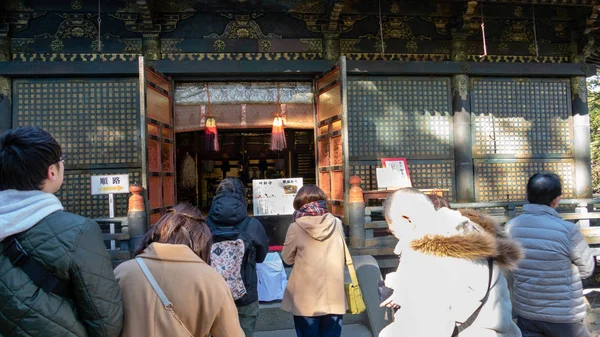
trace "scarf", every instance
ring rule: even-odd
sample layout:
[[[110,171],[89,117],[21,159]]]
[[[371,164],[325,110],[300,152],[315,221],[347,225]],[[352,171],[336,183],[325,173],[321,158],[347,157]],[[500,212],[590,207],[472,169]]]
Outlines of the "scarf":
[[[301,217],[306,216],[317,216],[326,214],[328,211],[327,204],[325,200],[320,200],[311,202],[304,205],[293,213],[293,221]]]

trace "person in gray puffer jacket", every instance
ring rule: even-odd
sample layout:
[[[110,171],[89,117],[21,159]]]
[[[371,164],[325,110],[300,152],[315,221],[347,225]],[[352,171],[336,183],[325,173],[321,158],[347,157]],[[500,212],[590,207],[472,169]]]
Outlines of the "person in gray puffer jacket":
[[[555,173],[537,173],[530,178],[527,185],[527,198],[530,203],[523,206],[523,214],[511,220],[506,226],[511,237],[522,244],[525,251],[525,257],[521,262],[518,270],[514,272],[514,308],[518,317],[517,323],[524,337],[537,336],[583,337],[591,335],[583,323],[587,312],[581,280],[592,275],[595,267],[595,260],[589,247],[578,227],[573,223],[564,221],[555,209],[559,204],[562,189],[560,179]]]
[[[60,146],[50,134],[43,130],[33,127],[20,127],[0,134],[0,336],[11,337],[16,336],[116,337],[120,335],[123,324],[123,305],[120,288],[113,273],[112,264],[102,238],[100,227],[92,220],[64,211],[61,203],[55,195],[63,183],[64,171],[64,157]]]

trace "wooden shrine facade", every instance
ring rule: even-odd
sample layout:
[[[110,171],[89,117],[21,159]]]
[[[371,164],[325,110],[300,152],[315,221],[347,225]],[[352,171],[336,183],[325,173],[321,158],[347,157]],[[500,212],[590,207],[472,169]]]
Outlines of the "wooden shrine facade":
[[[173,82],[214,81],[301,81],[314,83],[317,142],[331,150],[333,142],[340,151],[318,165],[319,184],[332,194],[338,214],[343,214],[351,175],[360,175],[365,190],[376,188],[375,173],[382,157],[407,157],[415,188],[443,188],[451,200],[468,202],[523,201],[527,176],[542,169],[557,172],[564,180],[566,198],[591,198],[590,149],[586,78],[595,74],[600,55],[595,38],[600,25],[598,0],[531,1],[527,0],[476,1],[440,0],[429,1],[289,0],[137,0],[69,0],[56,5],[40,0],[5,0],[0,7],[0,130],[21,125],[38,124],[54,134],[69,154],[66,183],[61,193],[67,209],[92,217],[105,217],[104,200],[88,194],[89,175],[104,173],[128,173],[132,182],[148,183],[150,177],[160,177],[160,184],[171,181],[177,169],[167,165],[150,174],[146,159],[148,141],[153,139],[168,148],[172,144],[168,134],[149,135],[145,108],[150,85],[140,73],[140,55],[156,71],[169,76]],[[338,84],[339,100],[331,116],[319,117],[319,97]],[[319,84],[322,74],[337,65],[340,72],[335,83]],[[117,216],[125,215],[125,196],[117,198]],[[174,98],[170,89],[161,91],[163,100]],[[168,206],[163,199],[153,201],[157,209]],[[485,23],[485,40],[482,35],[481,23]],[[171,130],[167,122],[158,126]]]

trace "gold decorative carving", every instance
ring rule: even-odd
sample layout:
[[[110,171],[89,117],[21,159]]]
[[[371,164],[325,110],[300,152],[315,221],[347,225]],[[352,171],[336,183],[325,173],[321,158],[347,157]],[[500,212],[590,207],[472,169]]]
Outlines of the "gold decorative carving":
[[[181,52],[182,50],[178,47],[177,46],[178,44],[184,41],[184,39],[166,39],[162,38],[161,41],[161,51],[162,53],[166,53]]]
[[[520,6],[515,6],[514,11],[514,13],[512,13],[516,16],[514,17],[521,17],[523,14],[523,8]]]
[[[144,37],[142,40],[142,47],[144,56],[149,60],[157,60],[161,59],[161,49],[160,45],[161,41],[157,36],[153,36],[149,37]]]
[[[586,78],[582,76],[580,77],[575,77],[571,78],[571,84],[572,100],[575,100],[577,96],[582,102],[587,104],[587,87]]]
[[[225,47],[225,41],[221,40],[217,40],[213,43],[213,47],[215,51],[220,52],[224,51]]]
[[[64,48],[64,44],[62,40],[58,39],[54,39],[51,44],[51,48],[54,52],[58,52],[62,50]]]
[[[11,41],[11,50],[13,53],[26,52],[28,51],[28,45],[34,43],[36,39],[26,38],[12,38]]]
[[[321,39],[301,39],[300,41],[305,44],[307,45],[305,52],[312,52],[321,53],[323,50],[323,40]]]
[[[5,99],[11,100],[11,82],[9,78],[0,76],[0,98]]]
[[[394,61],[432,61],[437,62],[446,61],[450,61],[450,55],[446,54],[410,54],[388,53],[383,54],[379,53],[341,53],[349,60],[364,60],[373,61],[377,60]]]
[[[340,39],[340,50],[342,54],[358,52],[358,47],[355,45],[360,42],[360,39]]]
[[[501,39],[502,42],[532,42],[534,39],[534,34],[531,21],[514,21],[509,23],[507,21],[508,26],[509,27],[505,28],[502,34]]]
[[[268,52],[271,50],[272,46],[272,42],[268,40],[261,40],[260,43],[260,50],[263,52]]]
[[[417,37],[413,33],[411,28],[407,23],[411,18],[391,17],[387,18],[384,16],[385,21],[382,26],[383,33],[379,32],[375,35],[370,34],[359,37],[362,38],[366,38],[372,40],[380,40],[382,34],[384,40],[393,39],[398,39],[407,41],[406,46],[407,51],[415,53],[418,49],[417,40],[431,40],[431,38],[422,35]],[[380,46],[381,42],[378,43]]]
[[[259,39],[263,40],[268,39],[281,39],[281,36],[271,33],[264,35],[259,25],[253,20],[263,15],[261,14],[242,15],[222,14],[221,15],[231,20],[226,26],[222,34],[214,33],[203,37],[206,39]]]
[[[119,39],[119,41],[123,43],[125,45],[124,50],[125,53],[142,53],[142,40],[140,39]],[[162,41],[169,41],[169,39],[165,39]],[[164,44],[166,42],[163,42],[163,46]]]
[[[80,10],[82,7],[82,0],[72,0],[71,3],[71,8],[74,10]]]
[[[395,14],[399,13],[400,9],[400,6],[399,1],[392,1],[394,2],[390,5],[390,9],[391,13]]]
[[[538,57],[532,56],[508,55],[489,55],[485,56],[475,55],[468,55],[468,61],[475,62],[489,62],[496,63],[500,62],[511,63],[569,63],[569,58],[565,56],[542,56]]]
[[[469,81],[469,79],[467,75],[455,75],[452,79],[452,87],[454,95],[458,94],[460,96],[461,100],[466,101],[468,97]]]
[[[321,0],[314,0],[310,1],[298,1],[298,5],[294,8],[288,11],[288,13],[325,13],[326,6],[325,1]]]

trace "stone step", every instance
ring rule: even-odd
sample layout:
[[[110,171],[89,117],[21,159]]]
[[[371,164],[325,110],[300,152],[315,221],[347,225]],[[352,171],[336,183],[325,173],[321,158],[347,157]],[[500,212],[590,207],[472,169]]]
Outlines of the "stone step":
[[[359,324],[350,324],[342,326],[342,337],[374,337],[369,330],[365,325]],[[269,331],[265,331],[255,332],[254,335],[256,337],[297,337],[296,333],[294,329],[287,329],[285,330]]]
[[[293,315],[280,309],[281,301],[272,301],[274,302],[260,303],[260,310],[255,331],[294,330]],[[348,314],[344,315],[343,324],[346,325],[366,323],[366,312],[356,315],[350,315]]]

